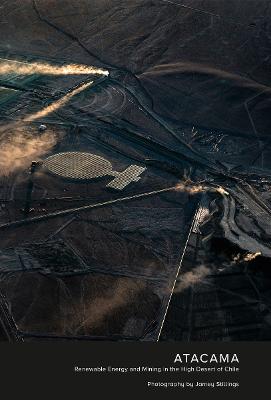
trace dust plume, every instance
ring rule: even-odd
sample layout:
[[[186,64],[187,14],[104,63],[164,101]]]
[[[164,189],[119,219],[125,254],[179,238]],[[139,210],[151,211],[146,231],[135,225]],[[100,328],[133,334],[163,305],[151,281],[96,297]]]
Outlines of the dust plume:
[[[22,119],[22,122],[12,123],[3,127],[1,130],[5,132],[0,141],[0,175],[5,176],[19,169],[25,169],[30,165],[31,161],[47,153],[56,143],[56,136],[52,131],[48,130],[42,134],[36,135],[31,134],[31,129],[24,124],[24,122],[32,122],[44,117],[62,107],[74,96],[78,94],[90,86],[94,82],[88,82],[75,89],[56,101],[37,112],[27,116]]]
[[[244,256],[244,260],[245,262],[249,262],[253,260],[259,256],[261,256],[261,252],[257,252],[253,253],[249,253]]]
[[[102,69],[84,65],[76,64],[69,64],[60,66],[47,63],[36,63],[38,62],[30,63],[20,62],[13,60],[6,60],[0,64],[0,75],[8,74],[27,75],[37,74],[46,75],[64,76],[69,75],[83,75],[94,74],[108,76],[109,72]]]
[[[205,192],[207,189],[208,191],[208,187],[200,184],[193,183],[193,182],[189,180],[190,181],[181,182],[176,185],[175,188],[176,191],[180,191],[188,193],[193,195],[194,194]]]
[[[47,115],[56,111],[62,107],[68,102],[69,102],[72,97],[78,94],[89,87],[93,84],[93,80],[80,86],[67,94],[61,98],[57,100],[41,110],[36,112],[31,115],[25,117],[23,120],[28,122],[32,122],[40,118],[47,116]]]
[[[252,261],[257,258],[257,257],[262,255],[262,253],[260,252],[257,252],[253,253],[248,253],[242,256],[240,253],[236,255],[233,259],[233,264],[241,263],[244,262],[248,262]]]
[[[190,287],[192,287],[197,284],[198,284],[203,281],[203,279],[211,273],[211,269],[203,265],[200,265],[192,270],[183,274],[181,274],[175,286],[174,291],[175,293],[181,292]]]
[[[44,133],[39,135],[32,135],[31,132],[27,132],[24,126],[16,124],[11,124],[10,126],[8,135],[5,135],[4,139],[0,140],[0,176],[6,176],[20,169],[25,169],[29,167],[32,161],[47,153],[56,143],[56,136],[52,131],[48,130]]]
[[[188,178],[186,181],[180,182],[175,186],[175,190],[180,191],[182,191],[193,195],[194,194],[201,193],[209,191],[210,192],[216,192],[223,195],[227,195],[228,196],[229,194],[224,188],[220,186],[216,187],[205,185],[201,183],[196,183],[192,181]]]
[[[229,196],[229,193],[222,187],[220,186],[216,188],[215,191],[223,195]]]
[[[142,290],[142,286],[135,284],[131,286],[127,286],[124,284],[118,284],[115,289],[113,294],[109,301],[109,297],[100,297],[96,299],[86,308],[85,313],[85,318],[83,322],[77,327],[76,332],[77,333],[83,328],[96,328],[100,326],[108,316],[113,315],[114,311],[130,302],[133,297],[137,295],[140,290]]]

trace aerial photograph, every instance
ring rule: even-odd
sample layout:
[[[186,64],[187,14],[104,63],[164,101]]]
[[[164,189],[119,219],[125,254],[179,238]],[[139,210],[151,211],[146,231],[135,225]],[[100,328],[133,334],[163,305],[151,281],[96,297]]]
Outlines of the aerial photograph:
[[[89,341],[198,342],[271,341],[271,17],[271,0],[0,0],[0,342],[68,342]]]

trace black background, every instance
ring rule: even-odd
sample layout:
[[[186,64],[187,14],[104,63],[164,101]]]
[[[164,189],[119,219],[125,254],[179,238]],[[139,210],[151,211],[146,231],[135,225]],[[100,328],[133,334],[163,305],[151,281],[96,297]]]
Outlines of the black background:
[[[101,398],[132,398],[144,395],[144,398],[163,398],[167,399],[176,398],[221,398],[240,399],[243,395],[250,399],[268,394],[270,379],[269,359],[271,352],[271,343],[254,342],[208,343],[121,343],[85,342],[76,343],[3,344],[0,345],[1,363],[0,369],[1,377],[1,399],[34,398],[63,399],[67,398],[82,399],[90,399],[97,396]],[[149,366],[155,367],[170,366],[180,367],[186,365],[179,363],[174,364],[176,353],[209,353],[237,353],[240,363],[231,364],[240,368],[240,373],[192,373],[188,374],[168,373],[99,373],[74,373],[74,366],[85,367],[107,366],[124,367]],[[240,383],[240,387],[236,389],[224,387],[220,388],[183,389],[179,388],[147,388],[147,381],[153,381],[174,382],[187,380],[212,381],[236,381]],[[217,366],[219,364],[199,364],[193,363],[185,366]]]

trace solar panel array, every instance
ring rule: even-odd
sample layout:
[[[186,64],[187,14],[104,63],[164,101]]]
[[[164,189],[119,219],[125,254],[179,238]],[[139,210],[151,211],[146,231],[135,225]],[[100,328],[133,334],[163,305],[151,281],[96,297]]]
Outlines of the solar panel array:
[[[70,179],[82,180],[102,177],[108,175],[113,175],[111,163],[105,159],[97,155],[89,153],[77,152],[67,152],[63,153],[59,153],[51,156],[44,160],[43,165],[46,168],[52,173],[59,176]]]
[[[133,182],[137,182],[140,178],[139,174],[140,175],[144,172],[146,168],[134,165],[132,165],[129,167],[124,171],[118,174],[115,179],[110,182],[110,183],[106,186],[114,189],[121,190],[126,187],[129,183]]]
[[[135,165],[130,166],[121,172],[112,171],[112,166],[110,162],[102,157],[91,153],[77,152],[64,152],[62,153],[54,154],[43,161],[43,167],[53,174],[67,179],[80,180],[86,180],[108,176],[112,176],[115,178],[106,186],[118,190],[123,189],[132,182],[137,182],[140,178],[140,176],[146,168]]]

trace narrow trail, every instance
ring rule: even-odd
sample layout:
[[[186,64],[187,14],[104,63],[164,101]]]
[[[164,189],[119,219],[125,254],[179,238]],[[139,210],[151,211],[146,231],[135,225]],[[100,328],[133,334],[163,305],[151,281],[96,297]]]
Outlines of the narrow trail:
[[[0,229],[3,229],[28,225],[32,223],[43,221],[50,219],[68,215],[85,211],[97,208],[105,207],[109,205],[118,203],[146,197],[155,195],[161,193],[176,190],[176,186],[171,186],[173,187],[169,187],[154,191],[141,193],[131,196],[123,197],[107,201],[83,206],[59,211],[44,215],[42,215],[26,219],[18,220],[6,223],[0,225]]]

